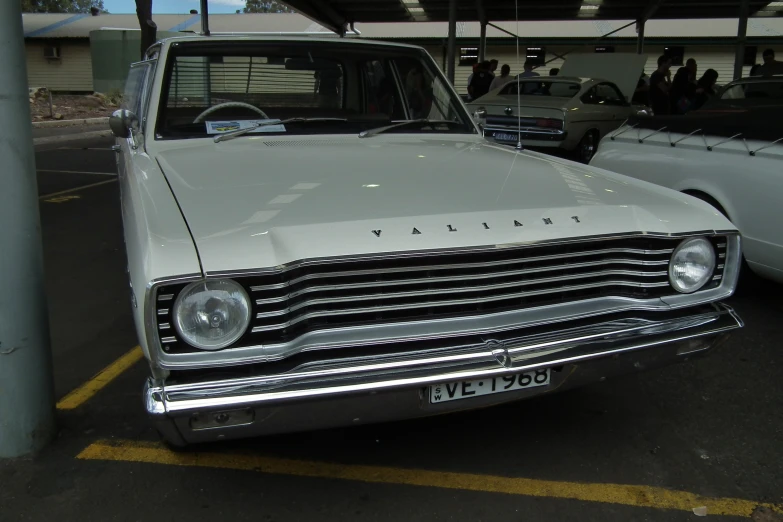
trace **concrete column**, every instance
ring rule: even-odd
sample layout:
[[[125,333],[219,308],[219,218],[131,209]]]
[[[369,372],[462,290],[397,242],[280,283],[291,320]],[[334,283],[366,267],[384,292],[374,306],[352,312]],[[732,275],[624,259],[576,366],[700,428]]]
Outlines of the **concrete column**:
[[[637,54],[643,54],[644,52],[645,23],[645,19],[640,19],[637,23],[636,27],[637,29]]]
[[[455,77],[455,65],[456,43],[456,29],[457,7],[456,0],[449,0],[448,40],[447,59],[447,76],[450,82],[454,85]]]
[[[481,22],[480,25],[480,37],[478,53],[478,59],[479,63],[485,61],[486,57],[486,31],[487,27],[486,23]]]
[[[733,75],[733,79],[741,78],[744,59],[748,18],[749,14],[749,0],[741,0],[738,27],[737,39],[735,53],[735,59]]]
[[[44,282],[37,186],[28,91],[23,31],[20,2],[0,1],[0,70],[5,72],[0,88],[0,154],[4,166],[0,171],[0,242],[0,356],[0,458],[12,458],[35,452],[47,444],[56,433],[54,399],[48,319]]]

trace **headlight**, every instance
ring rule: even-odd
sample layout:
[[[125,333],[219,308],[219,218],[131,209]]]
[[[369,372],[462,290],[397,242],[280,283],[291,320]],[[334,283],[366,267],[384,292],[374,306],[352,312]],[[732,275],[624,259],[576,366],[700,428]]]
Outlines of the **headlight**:
[[[203,350],[215,350],[223,348],[233,343],[243,335],[250,321],[250,307],[248,295],[241,286],[230,280],[207,280],[193,283],[184,288],[175,301],[173,313],[176,330],[186,343]]]
[[[669,278],[672,285],[676,290],[682,293],[692,293],[704,286],[711,278],[715,267],[716,259],[715,252],[712,245],[706,238],[692,238],[684,241],[675,249],[669,264]]]

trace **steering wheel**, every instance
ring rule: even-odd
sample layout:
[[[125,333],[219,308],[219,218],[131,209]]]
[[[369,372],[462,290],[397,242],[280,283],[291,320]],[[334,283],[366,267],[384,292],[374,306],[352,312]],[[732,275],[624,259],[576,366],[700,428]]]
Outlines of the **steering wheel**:
[[[207,116],[218,110],[225,108],[243,108],[251,110],[261,115],[265,120],[270,118],[259,108],[250,104],[241,102],[224,102],[208,108],[199,114],[193,121],[193,123],[200,123]]]

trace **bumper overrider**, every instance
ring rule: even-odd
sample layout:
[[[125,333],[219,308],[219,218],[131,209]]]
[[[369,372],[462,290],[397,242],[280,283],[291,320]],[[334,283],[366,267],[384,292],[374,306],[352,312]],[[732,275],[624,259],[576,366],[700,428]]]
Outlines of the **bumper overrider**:
[[[312,361],[271,374],[263,365],[207,370],[173,372],[166,380],[149,379],[144,390],[145,407],[165,439],[175,445],[418,417],[497,404],[601,381],[608,377],[671,364],[708,351],[742,325],[741,319],[727,305],[712,303],[666,312],[632,311],[509,330],[490,336],[469,336],[448,340],[449,346],[418,346],[413,350],[370,357]],[[532,372],[550,368],[550,383],[544,386],[431,404],[428,389],[431,385]]]

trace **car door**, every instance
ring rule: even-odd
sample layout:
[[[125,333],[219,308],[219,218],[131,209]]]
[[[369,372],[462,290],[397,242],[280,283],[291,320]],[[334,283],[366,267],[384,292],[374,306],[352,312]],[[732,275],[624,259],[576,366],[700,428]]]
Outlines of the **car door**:
[[[630,115],[631,107],[617,86],[610,82],[602,82],[595,86],[596,92],[597,103],[601,108],[601,129],[600,127],[601,136],[605,136],[609,132],[619,127]]]
[[[142,61],[131,65],[126,81],[120,108],[132,112],[139,120],[139,130],[133,132],[126,138],[117,138],[115,150],[118,152],[117,163],[119,180],[121,184],[130,171],[134,155],[143,150],[144,142],[143,138],[146,124],[146,110],[149,100],[149,93],[151,86],[155,60]]]

